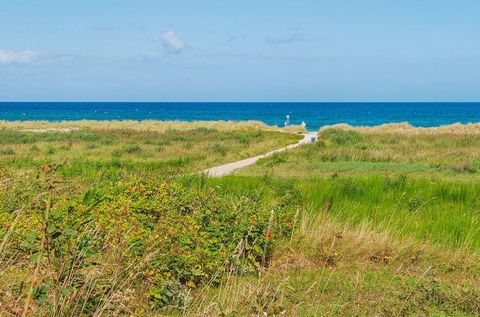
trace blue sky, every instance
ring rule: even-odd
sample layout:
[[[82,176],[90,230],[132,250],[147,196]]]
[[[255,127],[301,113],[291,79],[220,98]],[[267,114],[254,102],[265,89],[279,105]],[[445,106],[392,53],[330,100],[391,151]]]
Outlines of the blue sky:
[[[480,1],[405,0],[401,1],[323,1],[319,0],[209,1],[188,0],[166,1],[151,0],[133,1],[114,0],[50,1],[0,0],[0,101],[304,101],[480,101]]]

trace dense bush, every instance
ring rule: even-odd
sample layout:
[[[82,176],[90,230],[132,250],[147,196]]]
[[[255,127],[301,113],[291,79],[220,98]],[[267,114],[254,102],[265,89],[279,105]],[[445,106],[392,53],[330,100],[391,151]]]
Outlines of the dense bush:
[[[154,305],[161,306],[179,298],[172,298],[172,288],[195,287],[207,282],[217,282],[225,270],[252,272],[259,268],[263,254],[263,247],[266,242],[265,234],[268,224],[269,212],[247,197],[222,197],[211,191],[203,193],[195,192],[176,183],[148,184],[124,184],[120,183],[94,193],[102,201],[91,210],[92,215],[101,231],[110,232],[110,243],[116,243],[117,239],[126,239],[129,247],[127,262],[136,263],[147,255],[151,256],[144,277],[150,285],[150,298]],[[81,204],[75,207],[80,210],[89,208],[89,204]],[[181,293],[177,288],[174,293]]]
[[[46,310],[52,312],[59,308],[51,303],[63,303],[61,309],[69,313],[76,313],[73,303],[84,302],[83,313],[91,314],[100,308],[106,309],[113,304],[115,297],[127,298],[126,291],[133,292],[147,300],[152,308],[171,307],[181,307],[188,302],[190,290],[206,284],[218,284],[224,274],[252,274],[268,264],[271,255],[273,238],[289,236],[292,228],[292,205],[297,202],[295,191],[285,186],[282,195],[289,198],[270,208],[261,203],[259,196],[229,193],[215,188],[198,188],[174,181],[115,182],[93,188],[81,195],[67,195],[52,179],[46,178],[44,192],[37,195],[41,199],[31,198],[32,204],[22,212],[15,228],[7,226],[17,217],[11,195],[3,197],[8,203],[8,209],[0,208],[0,241],[6,237],[10,241],[2,259],[9,258],[9,262],[21,267],[31,276],[35,267],[39,267],[31,299],[38,305],[46,305]],[[27,280],[21,280],[20,274],[15,284],[11,286],[19,297],[25,297],[29,292]],[[36,187],[40,192],[42,181],[38,180]]]

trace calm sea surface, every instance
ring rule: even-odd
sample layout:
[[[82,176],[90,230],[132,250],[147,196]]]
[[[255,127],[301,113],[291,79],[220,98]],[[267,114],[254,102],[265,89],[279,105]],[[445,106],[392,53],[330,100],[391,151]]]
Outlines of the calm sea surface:
[[[476,103],[289,103],[191,103],[187,102],[177,103],[156,103],[134,102],[123,103],[83,102],[68,103],[64,102],[53,102],[49,103],[39,102],[0,102],[0,120],[43,120],[54,121],[87,119],[96,120],[143,120],[147,119],[162,120],[180,120],[184,121],[205,120],[259,120],[271,125],[284,125],[285,115],[290,115],[292,124],[298,124],[305,120],[308,130],[316,130],[324,125],[339,123],[370,126],[385,123],[406,121],[416,126],[435,126],[459,122],[463,123],[480,122],[480,102]]]

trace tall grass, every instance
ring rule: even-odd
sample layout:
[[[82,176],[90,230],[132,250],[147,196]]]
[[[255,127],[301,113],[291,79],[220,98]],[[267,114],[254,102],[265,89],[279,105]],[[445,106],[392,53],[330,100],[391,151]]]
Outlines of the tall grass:
[[[424,134],[433,135],[476,135],[480,134],[480,123],[471,123],[465,124],[457,123],[432,127],[417,127],[413,126],[407,122],[403,122],[399,123],[389,123],[376,126],[353,126],[346,124],[338,124],[325,126],[320,129],[320,131],[331,129],[349,131],[355,131],[363,133],[376,134],[396,134],[405,136],[406,135],[426,135]]]
[[[458,184],[451,182],[444,182],[440,183],[424,180],[406,179],[402,176],[398,176],[401,180],[378,176],[365,177],[326,179],[313,179],[300,185],[305,194],[304,198],[310,210],[314,211],[323,210],[328,204],[328,213],[345,222],[359,225],[367,220],[381,230],[389,230],[400,233],[404,236],[435,242],[451,248],[459,249],[480,250],[480,242],[479,218],[478,214],[480,188],[479,184]]]
[[[129,120],[115,121],[117,120],[107,121],[88,120],[55,122],[43,121],[0,121],[0,128],[27,130],[33,132],[43,132],[59,130],[62,132],[74,131],[76,129],[103,129],[110,130],[127,129],[137,131],[150,131],[165,132],[170,130],[185,131],[189,131],[196,130],[202,132],[210,130],[229,131],[250,131],[254,130],[271,131],[283,131],[291,133],[305,133],[305,128],[299,125],[294,125],[283,128],[275,126],[271,126],[259,121],[195,121],[191,122],[181,121],[168,121],[146,120],[139,121]]]
[[[319,143],[269,157],[243,172],[247,175],[255,170],[258,176],[230,176],[212,179],[192,172],[206,165],[238,159],[298,140],[296,135],[261,130],[221,131],[207,126],[191,130],[91,129],[37,133],[6,129],[0,130],[0,162],[0,308],[14,315],[155,315],[220,316],[237,315],[323,315],[327,316],[360,315],[396,316],[415,315],[479,315],[480,239],[479,221],[480,195],[476,161],[480,138],[473,134],[391,133],[366,132],[360,129],[326,129],[321,131]],[[53,188],[58,194],[49,199]]]
[[[52,131],[41,133],[24,132],[10,129],[0,129],[0,164],[17,171],[32,171],[48,163],[61,164],[60,174],[69,180],[75,179],[80,183],[90,182],[102,175],[106,177],[123,175],[125,178],[128,173],[144,175],[154,173],[159,177],[163,175],[195,172],[206,168],[260,154],[297,141],[301,137],[294,134],[260,130],[230,131],[225,132],[210,128],[197,128],[190,130],[176,130],[168,129],[163,131],[122,129],[85,129],[66,132]]]
[[[435,314],[453,316],[472,316],[480,313],[478,298],[480,291],[477,284],[480,268],[475,255],[457,250],[449,251],[440,246],[402,235],[392,230],[382,230],[365,220],[359,227],[336,220],[334,215],[328,214],[328,206],[324,206],[321,212],[313,213],[304,211],[294,234],[290,239],[279,243],[276,247],[273,263],[267,272],[257,278],[228,276],[223,281],[219,288],[204,290],[194,294],[196,300],[185,310],[186,316],[238,315],[339,316],[361,315],[392,316]]]
[[[458,179],[474,179],[476,174],[480,172],[480,134],[472,130],[465,131],[466,127],[453,126],[448,128],[411,128],[416,132],[400,133],[397,128],[388,126],[358,128],[348,127],[322,128],[318,136],[318,142],[314,145],[308,145],[284,154],[281,161],[270,158],[264,160],[264,166],[253,166],[242,172],[242,175],[261,175],[266,171],[266,167],[271,167],[275,175],[301,177],[305,175],[315,175],[322,176],[335,173],[365,175],[371,173],[402,172],[423,177],[430,177],[436,175],[440,178],[447,176]],[[456,131],[450,133],[450,129]]]
[[[278,179],[267,174],[263,177],[230,176],[224,178],[203,180],[203,186],[214,186],[230,193],[245,194],[256,193],[266,204],[283,194],[285,190],[295,188],[300,195],[295,198],[301,201],[307,213],[314,214],[325,213],[339,222],[361,227],[366,221],[374,228],[379,230],[436,244],[451,250],[464,250],[468,252],[480,252],[480,217],[478,213],[480,206],[480,183],[457,183],[453,181],[445,181],[439,182],[426,179],[409,178],[402,174],[391,176],[372,175],[368,176],[320,178],[316,177],[301,180],[293,179]]]

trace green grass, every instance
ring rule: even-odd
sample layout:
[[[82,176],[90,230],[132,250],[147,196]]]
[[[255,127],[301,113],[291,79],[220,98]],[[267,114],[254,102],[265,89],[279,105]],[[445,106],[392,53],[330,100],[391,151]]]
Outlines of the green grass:
[[[210,185],[229,193],[246,194],[256,192],[268,201],[277,195],[282,195],[280,188],[297,188],[302,194],[302,203],[307,204],[297,223],[297,234],[277,245],[273,263],[266,273],[258,278],[246,277],[229,277],[222,286],[197,295],[200,303],[192,307],[192,315],[245,315],[266,313],[299,316],[354,316],[361,315],[398,316],[411,315],[476,316],[480,311],[478,300],[480,293],[477,283],[480,273],[478,262],[478,224],[460,230],[472,234],[471,240],[456,236],[459,228],[463,228],[462,222],[476,221],[477,213],[474,206],[469,206],[475,199],[478,188],[463,187],[457,188],[448,183],[432,185],[420,193],[427,195],[436,195],[439,200],[431,210],[421,210],[423,204],[415,201],[416,193],[427,184],[400,177],[396,179],[339,180],[337,189],[327,180],[302,181],[232,176],[211,181]],[[436,209],[454,207],[446,216],[430,218],[436,213]],[[406,191],[405,198],[412,198],[397,206],[395,195]],[[464,207],[473,207],[467,212],[461,212]],[[424,235],[416,230],[425,230],[429,233]],[[450,222],[452,215],[459,219]],[[431,224],[436,224],[433,230],[429,230]],[[334,192],[334,198],[326,200]]]
[[[419,132],[410,133],[360,129],[328,129],[321,132],[318,143],[274,155],[227,177],[212,178],[191,173],[215,165],[256,155],[298,140],[299,135],[259,130],[218,130],[207,126],[176,130],[160,128],[142,130],[136,123],[134,128],[92,129],[36,133],[7,129],[0,130],[0,249],[0,303],[10,315],[20,314],[29,294],[35,304],[27,308],[39,316],[55,312],[66,315],[76,311],[77,303],[85,304],[82,315],[223,316],[268,315],[309,316],[474,316],[480,315],[480,213],[480,163],[480,138],[474,133]],[[63,267],[69,267],[69,275],[64,275]],[[52,189],[55,193],[51,201],[48,194]],[[32,278],[37,286],[29,287]]]
[[[292,134],[269,131],[221,131],[213,129],[199,128],[185,131],[174,130],[158,131],[142,131],[123,129],[107,130],[103,129],[95,130],[88,129],[66,132],[55,131],[38,133],[4,129],[0,129],[0,164],[10,169],[32,171],[45,164],[61,164],[60,173],[69,178],[74,177],[81,182],[94,180],[98,174],[107,175],[125,175],[129,173],[142,174],[156,173],[160,176],[173,173],[178,174],[195,172],[206,168],[260,154],[279,147],[296,142],[301,137]]]
[[[264,159],[256,165],[238,172],[239,175],[255,175],[260,176],[268,170],[275,175],[289,177],[301,177],[315,175],[325,177],[330,173],[363,175],[373,173],[403,172],[413,176],[430,177],[434,175],[470,179],[480,172],[480,137],[475,134],[466,136],[459,134],[414,134],[364,133],[362,129],[348,131],[332,129],[327,129],[320,132],[317,143],[294,150]]]
[[[424,179],[409,178],[399,173],[396,177],[377,176],[360,176],[348,178],[340,177],[301,179],[279,179],[267,175],[263,177],[243,177],[233,176],[210,180],[210,184],[223,190],[240,194],[258,193],[267,201],[275,193],[280,195],[285,188],[295,187],[301,194],[302,203],[306,211],[311,214],[326,213],[341,222],[357,226],[367,223],[380,231],[388,231],[407,238],[411,237],[428,242],[437,244],[448,249],[460,249],[475,252],[480,251],[480,216],[478,212],[480,205],[480,183],[457,183],[450,181],[437,182]]]
[[[468,184],[440,183],[418,180],[408,180],[400,185],[389,186],[397,180],[388,183],[389,178],[375,176],[330,180],[319,179],[304,183],[301,187],[305,193],[305,200],[312,210],[323,210],[327,201],[329,202],[328,212],[341,221],[359,225],[366,220],[380,230],[398,231],[403,235],[442,244],[450,248],[462,248],[478,250],[480,246],[479,215],[478,216],[480,186]]]

